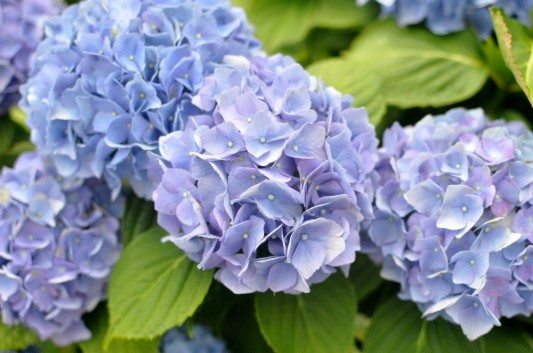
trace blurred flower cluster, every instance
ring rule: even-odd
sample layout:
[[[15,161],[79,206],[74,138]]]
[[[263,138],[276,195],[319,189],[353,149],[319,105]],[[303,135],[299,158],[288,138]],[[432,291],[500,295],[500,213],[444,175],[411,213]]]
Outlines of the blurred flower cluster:
[[[375,219],[369,228],[364,250],[383,263],[382,277],[401,283],[401,298],[414,300],[429,318],[440,315],[460,325],[468,338],[474,339],[486,333],[495,325],[499,325],[499,318],[532,314],[533,308],[533,133],[519,122],[489,121],[482,110],[454,109],[441,116],[428,116],[413,127],[402,128],[396,124],[385,132],[378,170],[381,178],[376,192]]]
[[[12,105],[19,101],[19,86],[25,82],[29,73],[31,60],[38,45],[44,37],[44,25],[46,20],[52,16],[58,14],[62,6],[55,0],[0,0],[0,115]]]
[[[220,268],[215,277],[236,293],[271,290],[295,293],[309,291],[309,284],[323,281],[339,267],[347,271],[359,247],[359,233],[363,224],[368,224],[372,217],[371,203],[373,192],[369,176],[377,160],[377,139],[364,109],[350,108],[350,98],[339,93],[311,76],[289,57],[278,55],[270,57],[258,56],[250,60],[243,57],[228,57],[226,66],[218,67],[192,101],[203,113],[191,117],[183,130],[161,138],[160,146],[165,168],[162,181],[154,195],[160,223],[171,235],[165,240],[174,242],[203,268]]]
[[[181,128],[188,117],[197,110],[190,103],[190,96],[202,86],[204,79],[227,54],[248,55],[259,46],[242,10],[231,6],[228,1],[180,0],[87,0],[67,8],[61,15],[48,22],[46,29],[47,36],[38,49],[29,81],[23,88],[23,107],[28,115],[28,122],[32,130],[32,140],[40,150],[50,154],[61,176],[96,177],[105,180],[117,197],[122,181],[126,179],[140,197],[150,198],[154,187],[147,179],[147,170],[149,166],[148,152],[158,152],[158,138]]]
[[[531,25],[531,11],[533,8],[533,0],[375,0],[381,5],[383,15],[388,16],[394,16],[400,26],[405,26],[425,22],[428,28],[435,34],[443,35],[461,31],[470,26],[474,28],[480,37],[485,38],[489,36],[492,32],[492,22],[488,8],[493,5],[502,8],[508,16],[515,17],[525,24]],[[360,4],[365,4],[369,0],[356,0]]]
[[[20,156],[13,169],[4,167],[0,175],[0,307],[4,323],[9,325],[23,323],[37,333],[42,340],[50,339],[61,345],[89,338],[90,334],[80,317],[93,309],[105,297],[107,281],[112,267],[118,258],[121,248],[118,237],[119,219],[122,213],[123,201],[120,197],[115,201],[110,201],[110,193],[105,184],[95,179],[61,178],[49,160],[35,153],[27,153]]]
[[[212,335],[209,329],[203,326],[196,325],[192,327],[191,332],[188,332],[187,327],[176,328],[168,331],[163,337],[160,347],[161,353],[228,353],[224,342]]]

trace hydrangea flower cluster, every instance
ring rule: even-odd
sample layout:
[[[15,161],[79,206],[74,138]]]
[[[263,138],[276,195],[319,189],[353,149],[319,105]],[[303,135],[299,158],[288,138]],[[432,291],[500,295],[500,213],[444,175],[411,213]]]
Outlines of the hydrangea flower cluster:
[[[166,240],[175,243],[203,268],[218,268],[216,278],[236,293],[271,290],[293,293],[308,292],[310,284],[323,281],[339,267],[347,271],[360,247],[359,234],[362,224],[368,224],[372,217],[372,183],[369,177],[377,161],[377,139],[364,109],[350,108],[351,99],[326,86],[288,57],[279,55],[271,57],[257,56],[249,60],[243,57],[228,57],[226,66],[218,67],[192,101],[203,113],[190,118],[184,130],[160,138],[161,155],[165,163],[162,181],[154,194],[160,225],[170,233]]]
[[[119,224],[118,217],[122,215],[123,202],[121,198],[111,202],[109,189],[99,180],[65,179],[59,176],[49,160],[34,153],[27,153],[20,156],[13,169],[5,167],[0,174],[0,307],[4,323],[10,325],[22,323],[37,333],[42,340],[51,339],[59,345],[63,345],[89,338],[90,334],[80,317],[91,310],[105,297],[108,276],[119,255],[121,248],[118,237]]]
[[[45,41],[39,46],[29,82],[23,88],[23,106],[28,114],[28,122],[32,129],[32,139],[39,149],[51,154],[59,173],[64,176],[95,177],[104,179],[117,197],[123,180],[127,180],[139,196],[149,198],[155,186],[148,182],[149,152],[158,152],[158,137],[180,129],[194,109],[189,98],[202,86],[205,75],[209,74],[225,55],[249,55],[260,46],[255,38],[242,10],[231,6],[228,1],[193,0],[86,0],[69,8],[47,24]]]
[[[161,342],[160,349],[161,353],[227,353],[228,351],[224,342],[213,335],[208,328],[200,325],[194,325],[190,334],[186,327],[177,328],[167,331]]]
[[[474,339],[486,333],[504,317],[511,317],[519,314],[530,315],[533,311],[533,134],[522,124],[517,122],[489,121],[482,110],[454,109],[441,116],[428,116],[413,127],[403,128],[396,124],[385,133],[378,170],[381,177],[376,193],[375,218],[369,229],[362,247],[383,262],[382,277],[401,283],[401,298],[415,301],[427,317],[441,316],[460,325],[469,339]]]
[[[19,100],[19,86],[25,82],[30,70],[30,61],[39,43],[44,35],[44,23],[48,18],[57,14],[61,8],[59,2],[55,0],[0,0],[0,115]]]
[[[525,24],[531,25],[531,18],[530,14],[533,9],[533,0],[375,0],[381,4],[383,14],[387,16],[392,16],[396,17],[398,24],[402,26],[417,24],[425,21],[429,29],[436,34],[443,35],[461,31],[470,26],[476,30],[480,37],[485,38],[491,34],[493,29],[490,15],[488,8],[493,5],[497,6],[502,8],[508,16],[515,17]],[[365,4],[369,0],[358,0],[358,4]]]

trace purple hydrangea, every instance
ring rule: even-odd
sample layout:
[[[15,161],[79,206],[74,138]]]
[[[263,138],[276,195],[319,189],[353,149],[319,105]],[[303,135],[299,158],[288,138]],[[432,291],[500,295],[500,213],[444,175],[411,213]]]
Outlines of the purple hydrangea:
[[[37,47],[44,35],[44,24],[48,18],[59,13],[61,6],[58,0],[0,0],[0,115],[19,100],[19,86],[25,82],[30,70],[30,61]]]
[[[519,122],[489,121],[482,110],[454,109],[441,116],[428,116],[413,127],[402,128],[397,124],[385,132],[380,160],[377,169],[381,177],[376,191],[375,218],[364,238],[363,249],[383,264],[382,277],[401,283],[401,298],[415,301],[427,317],[441,316],[460,325],[468,338],[472,340],[486,333],[495,325],[500,325],[499,318],[519,315],[530,315],[533,311],[533,133]]]
[[[39,149],[51,154],[59,173],[64,176],[95,177],[104,179],[113,191],[114,196],[118,195],[123,180],[129,182],[139,196],[149,198],[155,186],[147,181],[148,152],[158,153],[158,138],[181,129],[188,116],[198,110],[190,103],[190,96],[202,86],[205,75],[211,73],[225,55],[248,55],[258,49],[258,44],[242,10],[231,6],[227,0],[85,0],[66,9],[62,15],[51,20],[46,27],[46,39],[39,47],[28,84],[23,87],[23,105],[29,117],[28,122],[32,129],[32,139]]]
[[[121,197],[112,202],[107,187],[96,179],[85,180],[60,177],[51,162],[34,153],[27,153],[19,157],[13,169],[5,167],[0,174],[0,307],[4,323],[10,325],[22,323],[37,333],[42,340],[51,339],[59,345],[64,345],[89,338],[90,333],[81,319],[82,315],[94,309],[105,296],[108,277],[121,249],[118,237],[119,224],[118,217],[122,215],[123,201]]]
[[[170,234],[166,239],[184,250],[202,269],[217,268],[216,278],[236,293],[272,290],[293,293],[308,292],[310,284],[322,281],[340,267],[347,271],[360,247],[359,234],[362,224],[368,224],[372,217],[371,202],[373,191],[369,176],[377,160],[377,139],[364,109],[350,108],[351,99],[326,86],[288,57],[278,55],[271,57],[257,56],[249,61],[243,57],[228,57],[226,66],[218,68],[191,102],[204,112],[191,117],[183,130],[160,138],[160,147],[164,169],[162,180],[154,195],[159,222]]]
[[[425,22],[429,29],[434,33],[439,35],[443,35],[461,31],[470,26],[476,30],[480,37],[485,38],[491,34],[493,29],[492,22],[488,8],[493,5],[503,8],[507,15],[518,19],[526,25],[531,25],[531,12],[533,9],[533,0],[375,0],[382,6],[382,13],[386,16],[394,16],[400,26],[405,26]],[[365,4],[369,0],[356,0],[360,4]]]
[[[228,351],[224,342],[213,335],[209,329],[200,325],[194,325],[190,333],[186,327],[184,327],[171,329],[164,335],[160,345],[160,349],[161,353],[227,353]]]

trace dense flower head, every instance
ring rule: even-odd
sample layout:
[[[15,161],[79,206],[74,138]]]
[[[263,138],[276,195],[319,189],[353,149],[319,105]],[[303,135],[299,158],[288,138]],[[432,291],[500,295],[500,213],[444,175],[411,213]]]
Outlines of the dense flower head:
[[[30,70],[30,61],[39,43],[44,35],[44,25],[46,20],[60,11],[61,7],[59,1],[53,0],[0,0],[0,115],[19,100],[19,86],[26,80]]]
[[[508,16],[514,17],[518,19],[523,23],[527,25],[531,25],[531,12],[533,9],[533,0],[375,0],[381,4],[383,14],[387,16],[394,16],[400,26],[405,26],[425,22],[430,30],[436,34],[442,35],[462,31],[468,26],[473,27],[482,38],[488,37],[492,32],[492,22],[488,8],[493,5],[502,8]],[[361,4],[368,2],[368,0],[356,0]]]
[[[51,162],[35,153],[27,153],[20,156],[13,169],[4,167],[0,175],[0,307],[4,323],[8,325],[23,324],[33,330],[44,340],[51,339],[61,345],[89,338],[90,333],[81,320],[83,314],[92,310],[105,296],[108,275],[117,259],[121,248],[118,237],[119,224],[118,217],[122,215],[123,201],[121,197],[111,202],[109,189],[101,182],[95,179],[85,180],[74,178],[62,178],[56,171]]]
[[[504,317],[511,317],[519,314],[530,315],[533,311],[533,133],[519,122],[489,121],[482,110],[454,109],[441,116],[428,116],[413,127],[402,128],[397,124],[385,132],[378,170],[381,177],[376,191],[375,218],[368,230],[368,238],[364,237],[363,248],[383,263],[382,277],[401,283],[401,298],[415,301],[428,317],[442,316],[460,325],[468,338],[474,339],[486,333]]]
[[[102,177],[117,196],[123,180],[128,181],[139,196],[148,197],[152,194],[154,186],[147,181],[148,151],[157,153],[159,137],[180,129],[188,116],[197,109],[191,105],[190,96],[202,86],[205,75],[210,73],[226,54],[248,55],[259,48],[243,11],[230,5],[228,1],[198,0],[85,0],[66,9],[62,15],[51,20],[46,27],[46,39],[39,47],[28,84],[23,87],[23,105],[29,116],[28,122],[32,129],[32,141],[41,149],[51,154],[61,176]]]
[[[154,194],[160,224],[171,234],[165,239],[175,243],[203,268],[218,268],[216,278],[236,293],[272,290],[292,293],[309,292],[309,284],[322,281],[339,267],[347,271],[359,247],[359,232],[362,224],[368,223],[372,217],[371,200],[373,192],[369,176],[377,160],[377,139],[364,109],[350,108],[351,99],[326,86],[288,57],[279,55],[270,57],[258,56],[250,60],[243,57],[227,57],[226,66],[219,67],[193,99],[193,104],[205,112],[190,118],[184,130],[160,138],[160,147],[165,169],[161,183]]]
[[[185,327],[171,329],[164,335],[160,345],[160,349],[161,353],[227,353],[228,351],[224,342],[213,335],[208,328],[200,325],[194,325],[190,331]]]

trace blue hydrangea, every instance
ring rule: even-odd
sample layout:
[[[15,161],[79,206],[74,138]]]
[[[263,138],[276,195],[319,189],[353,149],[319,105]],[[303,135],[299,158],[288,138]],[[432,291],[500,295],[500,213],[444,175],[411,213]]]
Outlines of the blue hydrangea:
[[[60,174],[64,176],[95,177],[104,179],[113,191],[114,196],[118,195],[123,180],[129,182],[139,196],[149,198],[155,186],[148,182],[149,153],[158,153],[158,137],[180,129],[189,115],[197,111],[190,101],[190,96],[202,86],[205,75],[211,73],[225,55],[249,55],[259,47],[242,10],[231,6],[228,1],[195,0],[86,0],[67,8],[62,15],[51,20],[46,27],[46,39],[39,47],[28,84],[23,87],[23,106],[29,116],[28,122],[32,129],[32,139],[39,149],[51,154]]]
[[[159,139],[164,172],[161,183],[154,194],[160,224],[171,234],[166,239],[184,250],[202,269],[217,268],[216,278],[236,293],[272,290],[293,293],[308,292],[310,284],[323,281],[339,267],[347,271],[360,247],[359,234],[362,224],[367,224],[372,218],[372,184],[369,177],[377,160],[377,139],[364,109],[350,108],[351,99],[326,86],[288,57],[278,55],[271,57],[258,56],[250,60],[243,57],[227,57],[227,65],[216,69],[191,102],[203,112],[190,118],[183,131],[174,132]]]
[[[0,115],[12,105],[19,101],[19,86],[26,80],[30,70],[30,61],[39,43],[44,35],[44,23],[50,17],[59,13],[61,6],[58,0],[0,0]]]
[[[186,327],[171,329],[164,335],[160,345],[160,349],[161,353],[229,353],[224,342],[213,335],[209,329],[200,325],[194,325],[190,333]]]
[[[51,339],[59,345],[64,345],[89,338],[90,333],[81,319],[82,315],[94,309],[105,296],[108,277],[121,249],[118,237],[119,224],[118,217],[122,215],[123,201],[121,197],[112,202],[108,188],[101,182],[95,179],[84,180],[59,176],[51,162],[35,153],[26,153],[19,157],[13,169],[4,167],[0,175],[0,307],[4,323],[8,325],[23,324],[37,333],[42,340]]]
[[[382,277],[401,284],[400,298],[415,301],[428,318],[441,316],[460,325],[468,338],[472,340],[486,333],[494,326],[500,325],[499,319],[520,314],[528,316],[533,312],[533,133],[519,122],[489,121],[482,110],[454,109],[441,116],[428,116],[413,127],[402,128],[397,124],[385,132],[377,170],[381,176],[376,190],[375,218],[364,237],[363,249],[383,264]]]
[[[485,38],[489,36],[492,32],[492,22],[488,8],[493,5],[503,8],[507,15],[518,19],[526,25],[531,25],[531,12],[533,9],[533,0],[375,0],[382,6],[382,13],[386,16],[394,16],[400,26],[405,26],[425,22],[428,28],[435,34],[443,35],[461,31],[470,26],[476,30],[480,37]],[[360,4],[365,4],[369,0],[356,0]]]

